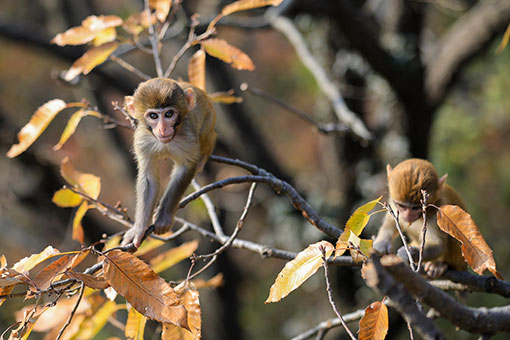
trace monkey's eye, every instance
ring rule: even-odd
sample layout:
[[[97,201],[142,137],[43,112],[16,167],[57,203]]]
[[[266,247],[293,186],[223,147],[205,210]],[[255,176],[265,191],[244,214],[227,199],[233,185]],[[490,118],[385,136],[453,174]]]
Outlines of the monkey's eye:
[[[170,118],[174,115],[174,111],[172,110],[168,110],[167,112],[166,110],[164,117],[166,118]]]
[[[153,120],[159,119],[158,118],[158,114],[154,112],[150,112],[148,115],[149,118]]]

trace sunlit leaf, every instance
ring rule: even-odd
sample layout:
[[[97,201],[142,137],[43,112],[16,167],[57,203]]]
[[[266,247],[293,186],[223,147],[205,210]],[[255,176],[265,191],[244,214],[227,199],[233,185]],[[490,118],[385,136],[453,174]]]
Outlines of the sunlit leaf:
[[[156,273],[159,273],[171,267],[185,259],[189,258],[197,248],[199,243],[197,239],[192,241],[188,242],[164,252],[150,261],[151,266]]]
[[[239,0],[241,1],[236,1],[228,5],[223,8],[221,13],[226,16],[235,12],[252,9],[260,7],[272,5],[277,7],[284,0]]]
[[[169,13],[172,4],[172,0],[149,0],[149,6],[150,8],[155,10],[157,19],[161,22],[165,21]]]
[[[65,157],[61,162],[60,170],[62,175],[67,182],[71,185],[77,187],[81,191],[85,193],[93,199],[97,199],[99,195],[101,189],[101,185],[100,178],[94,175],[86,173],[82,173],[74,168],[68,157]]]
[[[95,289],[105,289],[109,287],[109,285],[105,278],[102,276],[95,276],[88,274],[76,272],[69,272],[69,271],[65,273],[69,277],[77,280],[83,282],[83,284],[87,286],[88,287]]]
[[[115,40],[117,36],[117,32],[115,28],[111,27],[112,28],[107,28],[99,32],[97,32],[93,41],[93,45],[96,46],[100,46],[106,43],[111,42]]]
[[[82,220],[89,208],[89,206],[88,202],[84,201],[83,201],[79,208],[77,210],[73,219],[72,239],[77,241],[81,244],[84,244],[84,234],[83,227],[81,223]]]
[[[10,335],[9,340],[24,340],[28,338],[31,333],[33,329],[35,324],[41,315],[48,307],[44,308],[42,312],[36,312],[35,307],[30,310],[25,310],[24,314],[17,328],[12,330]]]
[[[331,255],[334,249],[333,245],[326,241],[322,241],[309,246],[304,250],[298,253],[295,259],[287,263],[276,279],[270,290],[270,295],[264,303],[277,302],[286,296],[298,287],[318,270],[323,264],[322,248],[325,249],[327,259]]]
[[[206,281],[202,279],[197,279],[192,281],[194,285],[197,289],[204,288],[215,288],[219,287],[223,285],[223,275],[224,274],[220,273],[210,279]]]
[[[174,324],[180,327],[188,328],[186,311],[177,295],[167,282],[156,274],[150,266],[131,254],[113,249],[105,258],[104,267],[104,274],[106,279],[113,288],[121,295],[139,312],[147,317],[161,322]]]
[[[145,325],[147,320],[146,317],[141,314],[133,308],[131,308],[128,313],[128,316],[124,333],[127,339],[138,340],[144,340],[144,333]]]
[[[510,24],[509,24],[505,32],[501,42],[496,51],[497,54],[501,53],[506,47],[507,46],[509,41],[510,41]]]
[[[50,41],[60,46],[71,45],[79,45],[87,43],[95,39],[99,35],[103,34],[106,29],[120,26],[123,22],[121,18],[113,15],[108,16],[90,16],[83,20],[81,26],[77,26],[70,29],[63,33],[58,34]]]
[[[21,273],[13,269],[6,268],[2,268],[0,271],[0,288],[5,288],[7,287],[16,285],[16,284],[24,282]]]
[[[107,240],[105,244],[104,243],[103,251],[119,246],[122,239],[122,237],[121,235],[118,235],[111,237]]]
[[[26,257],[17,262],[12,268],[18,272],[22,273],[26,273],[40,263],[51,257],[60,253],[59,251],[51,246],[47,246],[41,253],[31,255],[30,257]]]
[[[10,294],[15,287],[15,285],[11,285],[4,287],[0,287],[0,295],[6,295]],[[6,298],[0,298],[0,306],[5,302]]]
[[[188,77],[189,83],[205,91],[206,74],[205,69],[205,56],[206,58],[205,52],[201,49],[197,50],[190,59],[188,67]]]
[[[80,205],[83,200],[83,198],[79,195],[73,192],[72,190],[65,188],[66,189],[61,189],[56,192],[55,193],[52,198],[52,202],[56,204],[58,206],[63,208],[70,207],[75,207],[79,205]]]
[[[6,255],[1,255],[0,258],[0,269],[3,269],[7,267],[7,260],[5,256]]]
[[[212,101],[220,103],[227,104],[239,103],[243,102],[243,98],[241,97],[234,96],[234,90],[230,90],[226,92],[217,92],[209,94],[208,95],[208,96]]]
[[[359,340],[384,340],[386,336],[389,327],[388,320],[388,311],[386,305],[380,301],[376,301],[369,305],[365,310],[365,314],[360,321],[359,330]]]
[[[145,255],[153,250],[154,250],[169,243],[166,242],[161,240],[160,240],[152,238],[148,238],[148,239],[144,241],[134,254],[135,256],[140,257]]]
[[[150,15],[147,11],[143,11],[138,13],[133,14],[126,19],[122,27],[129,33],[135,36],[137,36],[145,29],[149,26],[149,21],[151,17],[152,24],[156,24],[156,15]]]
[[[463,256],[471,268],[480,275],[487,269],[499,279],[504,279],[496,269],[496,263],[491,249],[486,242],[480,232],[476,224],[469,214],[456,205],[444,205],[439,208],[437,215],[437,221],[438,225],[442,230],[461,242],[461,248]]]
[[[371,201],[356,209],[349,219],[346,224],[356,236],[360,235],[364,228],[368,224],[371,215],[368,214],[378,203],[382,197],[381,195],[378,199]]]
[[[354,259],[356,263],[370,257],[373,252],[373,240],[369,239],[360,239],[360,243],[359,247],[362,254],[365,255],[366,258],[361,257],[360,256],[359,261],[356,259]]]
[[[70,81],[80,74],[87,74],[98,65],[102,63],[116,50],[120,43],[113,41],[115,42],[110,42],[97,47],[95,47],[89,50],[73,63],[71,67],[66,73],[64,77],[65,81]]]
[[[340,256],[344,254],[349,248],[349,239],[352,232],[350,228],[346,227],[340,236],[336,243],[335,248],[335,258]]]
[[[41,290],[47,289],[51,283],[59,280],[63,275],[63,273],[71,268],[76,258],[80,256],[78,252],[78,254],[64,255],[52,263],[47,266],[32,279],[32,282],[34,286]]]
[[[59,99],[55,99],[46,103],[39,107],[30,120],[20,131],[17,136],[20,143],[13,145],[7,153],[7,157],[12,158],[17,156],[26,150],[41,134],[47,127],[57,114],[66,108],[66,103]]]
[[[201,338],[201,311],[198,291],[185,281],[175,288],[175,291],[181,300],[187,311],[187,317],[189,328],[189,330],[184,329],[171,324],[163,324],[162,340],[176,340],[180,339],[185,340],[197,340]]]
[[[84,320],[80,326],[80,329],[75,338],[78,339],[92,339],[101,331],[108,321],[108,320],[112,315],[115,312],[120,308],[114,301],[107,301],[91,316]]]
[[[239,70],[248,70],[252,71],[256,68],[250,58],[243,52],[237,48],[231,45],[223,39],[215,39],[208,39],[201,42],[202,46],[208,54],[217,58],[227,63],[231,64],[232,67]]]

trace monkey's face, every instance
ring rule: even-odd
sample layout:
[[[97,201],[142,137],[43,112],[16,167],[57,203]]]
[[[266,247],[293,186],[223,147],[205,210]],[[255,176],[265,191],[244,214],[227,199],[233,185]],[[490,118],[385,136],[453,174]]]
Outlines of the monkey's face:
[[[162,108],[148,109],[145,114],[144,118],[148,128],[153,134],[161,143],[166,144],[172,141],[175,136],[180,125],[180,116],[176,109],[172,107]]]
[[[403,218],[403,220],[409,224],[413,223],[415,221],[419,218],[420,218],[422,211],[421,207],[422,208],[420,204],[413,204],[405,202],[402,202],[394,200],[394,202],[398,210],[399,214],[399,216]]]

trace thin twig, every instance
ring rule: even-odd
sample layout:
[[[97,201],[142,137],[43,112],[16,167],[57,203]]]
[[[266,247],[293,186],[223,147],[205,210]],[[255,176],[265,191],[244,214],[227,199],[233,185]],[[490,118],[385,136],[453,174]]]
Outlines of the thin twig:
[[[324,248],[322,248],[323,261],[323,265],[325,272],[325,277],[329,302],[338,318],[341,322],[342,325],[352,340],[356,340],[356,338],[350,330],[347,325],[345,321],[339,311],[335,301],[334,300],[330,281],[329,276],[329,271],[328,264],[326,256],[326,252]]]
[[[212,201],[209,196],[210,195],[204,194],[200,196],[200,197],[204,203],[207,209],[208,214],[212,224],[214,230],[217,235],[224,236],[223,227],[222,227],[215,209],[216,209]],[[193,188],[197,191],[201,189],[200,185],[199,185],[195,179],[193,179],[192,184]]]
[[[119,57],[113,55],[109,57],[111,58],[110,59],[118,64],[125,69],[133,73],[139,77],[144,80],[149,80],[151,77],[147,75],[132,65],[126,62],[126,61]]]
[[[387,203],[382,203],[383,207],[389,212],[393,219],[394,219],[396,228],[398,231],[401,239],[403,243],[403,245],[409,259],[410,266],[413,271],[416,271],[416,266],[413,259],[408,247],[408,245],[405,237],[400,226],[399,219],[399,215],[398,208],[396,215],[395,213],[391,207],[391,205]]]
[[[415,271],[417,272],[420,270],[422,263],[423,256],[423,252],[425,247],[425,241],[427,229],[427,210],[426,212],[428,201],[429,195],[426,191],[422,189],[421,192],[423,197],[420,201],[422,208],[422,217],[423,221],[422,234],[422,240],[421,245],[419,251],[419,256],[418,263],[417,267]]]
[[[322,322],[318,324],[314,327],[302,333],[291,338],[290,340],[305,340],[311,337],[322,330],[326,329],[330,329],[336,327],[341,326],[341,321],[337,318],[333,318]],[[344,315],[343,314],[343,318],[345,322],[349,322],[361,319],[365,313],[365,309],[360,309],[360,310]]]
[[[64,325],[60,330],[58,336],[57,334],[56,340],[59,340],[62,336],[67,327],[69,326],[75,314],[82,299],[84,292],[84,285],[82,281],[80,288],[80,291],[78,297],[78,299],[69,317]]]
[[[130,123],[132,129],[134,129],[136,128],[138,124],[138,120],[129,114],[124,108],[119,105],[117,101],[113,101],[112,104],[114,109],[117,110],[122,113],[125,117]]]
[[[155,32],[152,20],[148,20],[149,26],[148,24],[149,39],[151,43],[152,51],[153,56],[158,77],[164,76],[163,74],[159,52],[159,48],[158,44],[159,44],[158,34]],[[151,11],[149,7],[149,0],[144,0],[145,11],[147,12],[147,17],[150,18],[151,16]]]

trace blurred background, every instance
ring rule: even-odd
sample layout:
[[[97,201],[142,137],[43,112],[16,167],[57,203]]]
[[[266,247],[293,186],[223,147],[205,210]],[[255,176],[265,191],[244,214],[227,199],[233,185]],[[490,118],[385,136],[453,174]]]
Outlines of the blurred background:
[[[232,90],[245,101],[230,105],[216,104],[218,141],[214,154],[237,158],[264,168],[294,186],[326,221],[342,228],[354,208],[385,193],[385,166],[413,156],[430,159],[441,174],[448,173],[448,182],[460,193],[495,256],[499,272],[510,278],[510,252],[508,232],[510,217],[510,47],[496,53],[510,20],[510,7],[507,1],[441,0],[372,0],[362,1],[302,0],[285,2],[277,12],[293,20],[314,57],[338,89],[350,109],[363,121],[374,137],[368,142],[350,133],[321,133],[303,119],[238,88],[244,82],[296,107],[323,123],[338,123],[329,101],[284,34],[271,27],[265,16],[266,7],[223,19],[218,25],[218,35],[249,55],[257,68],[252,72],[235,70],[211,56],[207,58],[207,88],[209,92]],[[59,172],[60,160],[67,155],[78,170],[102,177],[101,201],[114,205],[120,202],[133,216],[135,164],[131,152],[132,130],[120,128],[105,129],[95,117],[85,117],[75,134],[60,151],[52,151],[72,112],[62,112],[29,150],[13,160],[5,156],[17,133],[40,105],[56,97],[68,102],[87,100],[101,112],[123,120],[110,103],[132,93],[140,79],[109,61],[70,84],[60,77],[85,50],[81,47],[59,47],[48,43],[55,35],[81,23],[87,16],[113,14],[124,18],[143,9],[143,0],[29,0],[0,2],[0,254],[6,255],[9,265],[50,245],[62,251],[77,249],[81,246],[71,239],[72,209],[60,209],[51,202],[52,194],[65,183]],[[217,289],[201,291],[204,339],[288,339],[335,315],[328,304],[323,276],[318,274],[278,304],[264,305],[269,289],[285,262],[230,248],[202,278],[209,278],[222,271],[225,285]],[[240,238],[296,252],[325,237],[302,218],[285,198],[260,185]],[[199,34],[228,1],[185,0],[170,27],[162,51],[163,64],[167,66],[187,38],[190,14],[200,13]],[[342,314],[357,310],[381,298],[364,284],[358,268],[336,267],[332,269],[335,298]],[[246,198],[248,186],[238,185],[211,193],[227,233],[233,230]],[[122,231],[124,227],[95,212],[89,212],[83,222],[87,245],[104,235]],[[242,174],[240,170],[210,162],[197,181],[202,184]],[[135,50],[122,56],[148,74],[155,75],[153,59],[148,54]],[[22,299],[8,300],[0,310],[0,327],[2,331],[14,322],[13,313],[22,306]],[[470,306],[495,306],[509,303],[499,296],[479,293],[469,295]],[[409,338],[407,327],[395,312],[390,314],[390,339]],[[178,214],[207,227],[207,217],[200,203],[195,203]],[[452,340],[477,338],[440,321],[441,326]],[[163,273],[169,281],[185,278],[188,262]],[[172,78],[187,78],[187,61],[194,49],[180,61]],[[202,238],[198,254],[212,252],[218,245]],[[362,236],[368,238],[375,234],[381,218],[374,218]],[[344,330],[336,328],[325,339],[347,339]],[[121,335],[112,326],[99,334],[100,339]],[[189,234],[183,240],[197,238],[197,234]]]

